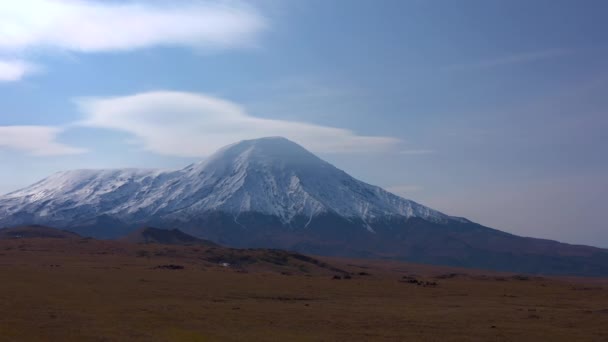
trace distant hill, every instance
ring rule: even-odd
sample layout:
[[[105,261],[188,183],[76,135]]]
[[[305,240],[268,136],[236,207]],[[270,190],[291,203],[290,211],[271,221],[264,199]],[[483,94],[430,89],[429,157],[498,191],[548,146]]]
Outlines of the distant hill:
[[[73,232],[54,228],[37,225],[32,225],[30,226],[23,226],[7,228],[0,229],[0,239],[7,239],[30,238],[60,238],[64,239],[75,238],[80,238],[81,236]]]
[[[177,229],[162,229],[151,227],[143,227],[122,238],[121,240],[134,243],[151,243],[162,244],[185,245],[193,244],[211,247],[218,245],[210,241],[198,238],[187,234]]]

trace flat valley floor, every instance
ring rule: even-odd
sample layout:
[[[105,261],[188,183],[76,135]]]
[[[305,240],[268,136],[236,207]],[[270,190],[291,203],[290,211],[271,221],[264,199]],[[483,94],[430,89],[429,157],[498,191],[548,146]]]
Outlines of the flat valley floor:
[[[16,239],[0,241],[0,341],[375,341],[608,341],[608,279],[536,277],[390,262],[320,258],[314,261],[263,251],[236,251],[193,246],[138,245],[121,242],[84,239]]]

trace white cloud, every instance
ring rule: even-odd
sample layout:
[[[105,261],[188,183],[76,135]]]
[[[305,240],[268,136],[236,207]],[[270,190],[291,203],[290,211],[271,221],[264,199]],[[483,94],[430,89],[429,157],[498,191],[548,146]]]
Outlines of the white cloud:
[[[73,154],[85,152],[85,150],[73,147],[57,142],[57,136],[62,132],[62,128],[41,126],[0,126],[0,149],[6,149],[22,151],[32,155],[43,156],[51,156]]]
[[[130,132],[145,149],[161,154],[179,156],[207,156],[223,146],[242,140],[270,136],[284,136],[316,152],[374,152],[395,149],[400,145],[400,140],[389,137],[358,135],[348,130],[293,121],[266,119],[251,116],[241,107],[233,103],[203,94],[180,92],[160,91],[136,94],[130,96],[80,100],[79,104],[86,117],[80,125]]]
[[[252,7],[240,1],[170,1],[165,2],[136,0],[125,1],[49,0],[20,0],[16,1],[0,1],[0,56],[18,56],[22,59],[33,51],[56,51],[82,53],[92,53],[116,51],[126,51],[151,47],[181,46],[197,49],[221,49],[253,46],[258,35],[267,25],[266,20]],[[11,81],[18,80],[26,74],[29,69],[26,63],[5,63],[0,65],[0,80]]]
[[[13,51],[39,47],[47,47],[79,52],[97,52],[117,50],[127,50],[160,45],[168,45],[198,47],[228,47],[250,43],[255,36],[265,25],[265,20],[250,7],[235,1],[228,2],[192,1],[175,1],[162,3],[149,1],[112,2],[108,1],[60,0],[20,0],[18,1],[2,1],[0,5],[0,49]]]
[[[17,60],[0,60],[0,82],[6,82],[17,81],[21,79],[26,75],[36,71],[36,67],[26,62]]]

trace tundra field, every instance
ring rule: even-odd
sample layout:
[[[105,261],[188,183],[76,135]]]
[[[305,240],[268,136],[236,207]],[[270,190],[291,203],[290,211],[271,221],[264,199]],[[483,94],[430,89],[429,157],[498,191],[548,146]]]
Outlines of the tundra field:
[[[3,341],[331,341],[373,340],[408,341],[608,341],[608,280],[597,278],[573,278],[539,277],[421,265],[396,262],[312,257],[276,250],[235,250],[217,246],[140,244],[124,241],[106,241],[67,236],[63,238],[21,238],[0,240],[0,336]]]

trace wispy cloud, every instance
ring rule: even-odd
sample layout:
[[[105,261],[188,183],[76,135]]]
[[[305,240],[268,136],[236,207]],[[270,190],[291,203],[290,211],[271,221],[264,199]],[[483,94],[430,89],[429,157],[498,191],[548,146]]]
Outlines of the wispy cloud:
[[[482,60],[470,63],[456,64],[445,67],[444,70],[458,70],[481,69],[486,69],[510,65],[530,63],[561,56],[571,53],[571,50],[563,49],[547,49],[549,50],[536,51],[519,53],[493,58]]]
[[[246,102],[247,107],[254,113],[262,113],[266,116],[273,117],[283,117],[287,116],[311,118],[333,116],[337,113],[352,112],[354,107],[367,96],[365,92],[352,84],[347,84],[329,78],[310,75],[294,75],[281,78],[277,80],[261,82],[253,87],[249,86],[247,92],[250,98]]]
[[[318,125],[294,121],[265,119],[252,116],[238,105],[222,99],[203,94],[181,92],[159,91],[136,94],[130,96],[80,100],[79,105],[86,117],[79,125],[122,131],[132,134],[146,150],[165,155],[182,156],[207,156],[223,146],[240,140],[257,138],[267,136],[283,136],[295,141],[316,152],[348,152],[373,152],[397,149],[402,142],[396,138],[379,136],[363,136],[346,129]]]
[[[39,69],[35,66],[26,62],[18,60],[0,60],[0,82],[9,82],[21,80],[25,76],[34,72]]]
[[[16,150],[37,156],[51,156],[75,154],[86,152],[85,150],[63,144],[57,141],[57,137],[63,130],[57,127],[37,126],[0,126],[0,149]]]
[[[25,55],[33,50],[55,50],[80,53],[88,53],[118,51],[125,51],[158,46],[182,46],[198,49],[218,49],[244,47],[253,45],[258,35],[267,25],[266,20],[251,6],[238,1],[179,1],[165,2],[136,0],[123,2],[74,0],[21,0],[0,2],[0,54],[9,55]]]

